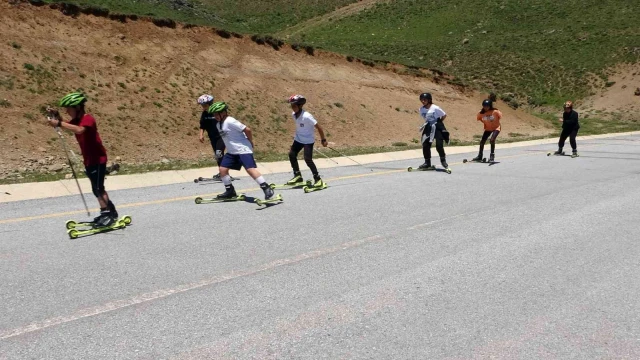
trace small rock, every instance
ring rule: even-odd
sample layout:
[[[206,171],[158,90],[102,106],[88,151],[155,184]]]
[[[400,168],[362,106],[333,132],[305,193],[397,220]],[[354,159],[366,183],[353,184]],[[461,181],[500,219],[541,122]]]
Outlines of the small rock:
[[[71,174],[65,174],[65,179],[72,179],[73,177],[73,175]]]
[[[488,31],[484,30],[480,32],[483,34],[487,34],[487,32]]]
[[[37,151],[41,152],[45,152],[47,151],[46,149],[42,147],[38,147],[37,150]]]
[[[42,159],[38,159],[40,160],[37,160],[37,163],[40,165],[46,165],[46,160]]]
[[[27,171],[27,168],[25,167],[21,167],[17,170],[21,173],[23,173]]]
[[[635,96],[640,96],[640,87],[636,89],[634,93]]]
[[[161,163],[166,164],[170,163],[171,162],[167,159],[163,158],[161,161]]]
[[[119,34],[118,33],[117,38],[121,40],[125,40],[126,38],[127,37],[123,34]]]
[[[462,43],[464,44],[468,44],[470,40],[468,38],[464,38],[466,39],[463,39]]]
[[[118,155],[115,159],[116,162],[120,162],[121,161],[121,157],[119,156]]]
[[[63,170],[63,168],[64,168],[62,164],[53,164],[48,167],[49,171],[56,172]]]

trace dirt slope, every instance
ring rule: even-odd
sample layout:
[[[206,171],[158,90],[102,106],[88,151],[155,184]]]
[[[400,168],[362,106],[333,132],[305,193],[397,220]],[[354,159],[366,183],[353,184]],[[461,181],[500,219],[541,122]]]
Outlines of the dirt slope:
[[[609,81],[610,86],[604,91],[585,99],[581,102],[584,113],[607,119],[612,119],[633,120],[640,121],[640,95],[635,95],[640,93],[640,63],[636,64],[624,64],[610,70]]]
[[[482,94],[464,94],[451,87],[434,84],[427,79],[402,75],[349,62],[338,56],[325,53],[310,56],[287,48],[276,51],[270,47],[257,45],[248,38],[223,38],[206,28],[162,28],[143,20],[123,23],[89,15],[73,18],[47,7],[35,7],[27,4],[11,5],[4,1],[0,5],[0,99],[4,116],[0,130],[0,177],[12,170],[32,170],[63,163],[60,149],[52,129],[43,125],[39,108],[55,101],[72,89],[83,88],[91,98],[87,108],[95,117],[111,158],[121,156],[124,162],[135,163],[157,161],[163,159],[195,159],[210,155],[211,147],[197,141],[199,110],[195,100],[202,93],[211,93],[230,104],[232,115],[255,129],[257,150],[283,152],[290,144],[294,128],[285,99],[292,93],[301,93],[309,98],[307,108],[323,125],[336,146],[380,146],[419,138],[418,94],[423,91],[433,91],[436,102],[448,112],[448,127],[457,140],[470,140],[482,130],[475,116],[482,98]],[[533,135],[548,134],[544,121],[500,104],[505,113],[503,132]]]

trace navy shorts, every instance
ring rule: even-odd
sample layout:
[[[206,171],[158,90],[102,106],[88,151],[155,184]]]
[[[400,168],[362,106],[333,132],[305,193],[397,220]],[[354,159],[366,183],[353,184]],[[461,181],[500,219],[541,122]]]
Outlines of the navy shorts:
[[[253,154],[232,154],[226,153],[221,162],[220,166],[223,167],[235,170],[240,170],[242,166],[246,169],[257,168],[257,166]]]

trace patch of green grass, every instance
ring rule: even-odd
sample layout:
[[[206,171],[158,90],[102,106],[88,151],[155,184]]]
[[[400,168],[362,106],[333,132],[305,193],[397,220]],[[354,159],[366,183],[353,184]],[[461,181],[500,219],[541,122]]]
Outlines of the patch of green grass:
[[[0,99],[0,107],[8,108],[12,106],[9,100],[5,99]]]
[[[567,98],[579,98],[585,96],[591,85],[587,74],[592,73],[604,78],[603,69],[620,62],[636,62],[639,57],[633,50],[640,41],[637,25],[640,21],[640,13],[630,1],[614,0],[604,3],[594,0],[562,2],[547,0],[532,0],[527,2],[466,0],[452,2],[403,0],[380,3],[373,8],[339,20],[325,23],[305,32],[305,40],[313,45],[362,58],[393,61],[408,65],[439,69],[455,76],[457,83],[468,83],[483,90],[513,93],[535,105],[560,103]],[[469,39],[469,43],[463,44],[463,39]]]

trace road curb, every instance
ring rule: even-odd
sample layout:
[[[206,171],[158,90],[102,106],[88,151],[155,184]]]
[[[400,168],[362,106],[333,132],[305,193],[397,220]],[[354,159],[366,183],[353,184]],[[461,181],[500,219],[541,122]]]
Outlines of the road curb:
[[[192,182],[196,178],[217,172],[215,167],[181,170],[171,170],[138,174],[109,176],[105,181],[105,185],[109,191],[158,186]],[[0,185],[0,203],[66,196],[77,194],[77,188],[73,179],[44,182]],[[354,160],[362,164],[367,164],[414,159],[421,159],[423,150],[415,149],[401,151],[349,156]],[[358,165],[348,158],[340,156],[334,157],[330,160],[318,155],[314,160],[318,168],[323,169],[347,166]],[[258,163],[258,168],[265,175],[291,172],[290,165],[288,161]],[[501,144],[496,145],[496,149],[504,149],[538,145],[556,144],[557,138],[543,139]],[[620,133],[582,136],[577,137],[581,141],[640,134],[640,131]],[[477,145],[459,146],[446,148],[449,155],[477,152]],[[78,179],[84,194],[91,194],[91,186],[88,178]],[[243,171],[231,171],[231,175],[238,178],[245,178],[249,176]]]

